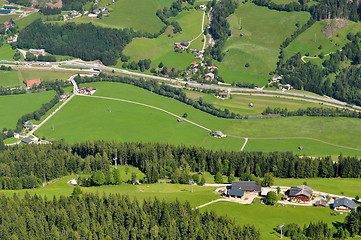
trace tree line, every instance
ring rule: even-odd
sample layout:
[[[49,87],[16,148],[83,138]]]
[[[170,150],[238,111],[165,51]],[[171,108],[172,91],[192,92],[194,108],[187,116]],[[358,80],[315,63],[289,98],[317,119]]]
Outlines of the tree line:
[[[106,65],[115,65],[122,54],[122,51],[127,44],[130,43],[135,34],[132,29],[116,29],[97,27],[90,23],[88,24],[83,24],[67,23],[63,25],[53,24],[44,24],[41,19],[38,19],[20,31],[17,43],[15,43],[17,48],[26,49],[32,48],[39,49],[44,48],[48,52],[54,55],[66,55],[80,58],[87,61],[99,60]]]
[[[32,1],[30,0],[8,0],[9,3],[13,3],[19,5],[25,6],[26,7],[30,7],[32,5]]]
[[[284,230],[285,236],[289,237],[293,240],[304,239],[318,240],[319,239],[345,239],[352,238],[361,234],[361,216],[360,212],[361,208],[357,206],[357,211],[353,210],[346,217],[343,223],[338,224],[333,226],[323,222],[322,221],[314,223],[310,223],[302,228],[297,223],[286,224]]]
[[[82,77],[78,76],[73,79],[79,84],[91,82],[117,82],[124,83],[140,87],[147,90],[160,95],[172,98],[191,106],[195,108],[213,115],[218,117],[235,119],[236,118],[241,118],[240,114],[235,114],[234,112],[230,112],[228,108],[223,110],[215,107],[212,103],[207,103],[202,97],[198,100],[194,100],[186,96],[182,89],[173,87],[165,84],[164,83],[160,84],[155,80],[145,80],[142,78],[138,79],[125,76],[113,76],[107,75],[102,73],[97,76],[93,77]]]
[[[0,143],[0,174],[1,182],[0,189],[20,189],[28,187],[21,177],[30,177],[40,183],[71,174],[85,173],[90,174],[97,171],[104,173],[108,172],[113,162],[113,158],[117,158],[118,165],[127,164],[139,168],[146,176],[149,183],[157,182],[161,178],[167,178],[176,183],[188,183],[190,179],[202,181],[189,174],[192,172],[207,171],[214,175],[226,175],[248,180],[257,180],[257,177],[264,177],[269,173],[276,177],[287,178],[311,178],[316,177],[327,178],[331,177],[360,178],[361,164],[359,157],[345,157],[340,155],[337,162],[332,161],[331,157],[322,157],[318,158],[300,157],[289,152],[285,153],[237,152],[215,151],[195,146],[173,145],[158,143],[134,143],[103,141],[89,141],[80,143],[70,144],[63,142],[55,142],[49,145],[4,146]],[[5,178],[6,184],[2,183]]]
[[[305,109],[301,109],[301,108],[295,111],[290,111],[286,108],[279,108],[281,107],[273,108],[267,107],[262,113],[262,115],[277,114],[277,115],[286,116],[311,116],[332,117],[346,117],[357,118],[361,118],[361,112],[351,111],[347,109],[333,108],[313,107],[314,108],[309,107]]]
[[[0,239],[84,239],[162,239],[166,240],[175,239],[245,239],[256,240],[260,239],[260,231],[252,225],[239,226],[228,217],[220,216],[213,212],[193,210],[188,202],[183,203],[177,200],[170,202],[156,199],[150,199],[140,202],[136,199],[131,200],[129,196],[122,196],[118,194],[113,194],[101,196],[92,194],[73,193],[69,198],[63,196],[50,200],[37,195],[31,196],[27,192],[23,198],[16,196],[9,198],[0,195],[1,216],[0,221]]]
[[[61,8],[54,7],[54,8],[46,6],[47,7],[41,7],[39,8],[40,12],[44,15],[54,15],[61,14]]]

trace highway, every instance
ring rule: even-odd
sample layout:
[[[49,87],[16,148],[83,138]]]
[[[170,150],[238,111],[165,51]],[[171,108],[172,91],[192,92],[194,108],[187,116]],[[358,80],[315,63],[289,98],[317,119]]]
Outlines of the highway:
[[[188,84],[189,87],[205,89],[215,89],[225,91],[231,91],[253,93],[261,93],[277,95],[285,95],[297,97],[302,98],[307,98],[339,105],[344,106],[348,106],[347,102],[343,102],[329,97],[325,97],[317,96],[306,94],[290,92],[285,91],[285,92],[270,90],[243,88],[225,86],[188,82],[181,80],[174,79],[142,73],[133,72],[126,70],[116,68],[108,67],[98,63],[81,61],[82,60],[70,60],[72,61],[56,62],[33,62],[29,63],[27,62],[5,61],[0,61],[0,65],[13,64],[18,64],[30,66],[50,66],[54,68],[58,68],[62,66],[77,68],[90,68],[97,69],[105,71],[113,71],[117,73],[125,74],[140,77],[166,81],[171,83],[175,83]],[[357,106],[352,106],[353,109],[361,110],[361,107]]]

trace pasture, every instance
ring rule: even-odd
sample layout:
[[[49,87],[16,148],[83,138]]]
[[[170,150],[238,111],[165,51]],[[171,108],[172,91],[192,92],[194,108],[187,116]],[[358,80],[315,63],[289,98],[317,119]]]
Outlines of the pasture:
[[[220,197],[212,192],[216,189],[213,187],[193,186],[193,193],[191,193],[190,185],[174,184],[147,184],[135,185],[129,184],[111,185],[107,185],[96,187],[80,187],[83,193],[96,193],[100,195],[107,194],[117,194],[128,195],[132,198],[136,197],[141,204],[143,199],[155,198],[156,197],[161,200],[172,201],[177,199],[181,201],[188,201],[192,207],[198,206],[218,198]],[[73,175],[71,176],[67,176],[55,183],[49,185],[43,188],[35,189],[13,190],[0,190],[0,194],[4,194],[10,197],[15,193],[22,197],[27,192],[32,195],[35,194],[45,196],[51,200],[54,196],[58,197],[63,196],[70,196],[73,190],[74,186],[67,183],[68,180],[76,178],[78,176]]]
[[[41,71],[33,71],[19,70],[18,73],[19,80],[22,82],[26,80],[37,79],[39,78],[43,81],[49,81],[62,80],[66,80],[71,76],[75,74],[73,73],[61,72]]]
[[[317,103],[313,103],[300,100],[296,100],[284,98],[281,96],[272,97],[262,96],[257,96],[250,94],[246,94],[242,95],[232,94],[232,99],[223,99],[217,98],[212,94],[207,94],[199,92],[189,91],[185,91],[188,97],[195,99],[199,99],[201,96],[207,102],[214,104],[218,108],[224,109],[227,108],[231,111],[239,114],[243,116],[250,115],[260,115],[267,107],[274,108],[280,107],[281,109],[286,108],[290,111],[295,111],[301,108],[305,109],[309,107],[321,107],[321,105]],[[248,106],[252,102],[253,107]]]
[[[16,51],[11,48],[10,44],[7,44],[4,40],[4,44],[0,47],[0,60],[8,60],[13,61],[13,57]]]
[[[38,109],[45,103],[49,102],[55,95],[55,91],[46,91],[48,92],[43,92],[27,94],[16,95],[0,96],[0,110],[1,114],[0,121],[0,131],[4,128],[10,128],[14,129],[19,118],[25,114],[30,113]]]
[[[333,194],[346,196],[354,198],[356,195],[361,196],[361,179],[343,178],[312,178],[304,179],[282,178],[275,178],[274,185],[281,186],[297,186],[301,185],[305,183],[312,188],[317,191],[325,192]]]
[[[284,49],[285,59],[287,59],[292,56],[299,52],[303,55],[317,56],[321,53],[326,54],[336,51],[340,49],[348,42],[347,37],[347,33],[356,33],[361,30],[361,26],[358,24],[350,21],[342,20],[333,20],[332,22],[320,21],[315,22],[311,27],[301,34],[293,41],[292,41],[288,47]],[[326,33],[329,33],[328,37],[327,38]]]
[[[208,136],[208,131],[185,122],[178,123],[175,117],[154,109],[125,102],[89,97],[77,96],[72,100],[42,127],[38,130],[37,134],[52,139],[64,139],[70,142],[78,142],[93,139],[99,139],[123,141],[166,142],[173,144],[197,145],[213,149],[234,150],[238,152],[243,145],[245,139],[228,137],[221,139]],[[290,117],[267,119],[224,119],[216,117],[195,109],[178,101],[158,95],[131,85],[116,83],[91,83],[84,86],[92,86],[98,89],[94,96],[119,98],[138,102],[162,108],[180,116],[187,112],[189,121],[190,120],[212,130],[221,130],[224,134],[253,138],[300,137],[314,138],[349,147],[361,148],[361,123],[360,119],[321,117]],[[280,141],[261,142],[255,146],[261,148],[266,144],[267,150],[273,151],[279,150],[281,145],[286,143],[286,147],[282,147],[281,151],[296,151],[298,146],[304,144],[311,155],[329,155],[330,146],[312,141],[284,139]],[[346,155],[359,155],[360,152],[343,149],[339,149]],[[332,154],[340,154],[337,147]]]
[[[170,20],[177,20],[182,28],[183,32],[174,35],[171,27],[168,27],[167,31],[156,39],[140,38],[136,38],[129,44],[128,44],[124,50],[124,54],[130,56],[132,60],[144,59],[148,58],[152,60],[152,65],[156,66],[162,61],[166,67],[173,67],[180,70],[186,69],[194,59],[194,54],[185,52],[181,53],[177,53],[173,51],[175,42],[181,42],[185,40],[194,40],[201,32],[201,28],[203,15],[203,11],[197,10],[191,10],[187,11],[182,11],[177,17],[168,19]],[[200,49],[203,43],[198,38],[190,46],[191,49],[196,48]],[[200,38],[203,39],[202,35]]]
[[[16,71],[0,71],[0,87],[17,87],[22,85],[22,83],[19,79]]]
[[[229,83],[236,82],[249,82],[261,86],[265,85],[270,77],[269,73],[275,70],[279,54],[279,48],[283,41],[292,34],[297,28],[295,23],[303,24],[307,22],[310,17],[309,13],[303,12],[282,12],[274,10],[270,10],[265,7],[260,7],[251,3],[241,4],[239,8],[228,18],[232,32],[232,36],[228,38],[223,50],[226,55],[221,63],[216,63],[219,69],[219,73],[225,81]],[[249,63],[249,67],[245,67],[246,63]]]
[[[270,206],[258,204],[246,205],[230,202],[217,202],[200,209],[200,211],[209,210],[213,210],[222,215],[226,215],[232,219],[234,219],[236,223],[241,225],[252,224],[261,229],[262,234],[261,239],[269,240],[270,239],[280,239],[280,234],[274,230],[278,225],[290,223],[296,223],[303,227],[303,225],[312,222],[322,221],[330,224],[344,221],[345,215],[332,216],[330,208],[303,207],[287,206]]]

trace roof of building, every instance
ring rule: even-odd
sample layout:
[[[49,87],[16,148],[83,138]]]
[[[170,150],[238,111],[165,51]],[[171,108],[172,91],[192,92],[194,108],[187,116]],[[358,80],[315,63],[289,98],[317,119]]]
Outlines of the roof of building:
[[[22,141],[20,142],[23,142],[27,144],[29,144],[33,142],[33,140],[28,138],[24,138],[20,140]]]
[[[35,85],[40,85],[41,83],[41,79],[35,79],[31,80],[26,80],[25,82],[28,87],[32,87],[35,83]]]
[[[324,206],[324,208],[327,204],[327,201],[325,199],[321,199],[317,201],[313,204],[316,206]]]
[[[1,25],[7,26],[11,25],[11,23],[7,21],[5,22]]]
[[[219,136],[223,136],[224,134],[220,131],[215,131],[214,134]]]
[[[289,192],[289,196],[291,197],[295,197],[301,195],[308,196],[306,197],[311,198],[313,193],[313,189],[305,185],[300,185],[302,186],[292,187],[291,188]]]
[[[89,87],[88,86],[87,91],[93,91],[95,89],[93,87]]]
[[[194,66],[199,64],[196,62],[192,62],[191,65],[195,65]]]
[[[0,9],[0,13],[4,13],[7,14],[11,12],[10,10],[2,9]]]
[[[355,208],[355,202],[347,198],[339,198],[341,199],[336,199],[334,202],[333,207],[336,208],[334,207],[344,206],[348,208],[353,209]]]
[[[228,95],[228,92],[220,92],[219,95]]]
[[[7,5],[4,5],[3,8],[6,9],[17,9],[15,10],[19,9],[19,7]]]
[[[214,74],[212,73],[208,73],[204,76],[214,77]]]
[[[261,191],[261,186],[255,184],[255,181],[233,181],[231,187],[231,189],[236,189],[244,191],[257,191],[257,192]]]
[[[230,189],[228,193],[228,195],[240,197],[244,196],[244,191],[235,189]]]

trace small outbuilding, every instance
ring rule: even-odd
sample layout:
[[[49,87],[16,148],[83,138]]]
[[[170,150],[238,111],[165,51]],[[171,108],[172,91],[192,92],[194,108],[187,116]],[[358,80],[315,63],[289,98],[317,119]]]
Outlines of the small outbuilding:
[[[227,136],[220,131],[215,131],[213,135],[216,137],[221,138],[225,137]]]
[[[35,143],[33,139],[28,138],[24,138],[20,141],[26,144],[30,145]]]
[[[327,205],[327,201],[325,199],[321,199],[317,201],[314,203],[314,206],[319,207],[326,207]]]
[[[305,148],[303,146],[299,146],[298,148],[299,150],[303,150]]]
[[[78,185],[77,180],[73,179],[72,179],[68,181],[67,182],[67,183],[73,185],[73,186],[77,186]]]
[[[179,118],[177,121],[180,123],[184,121],[184,119],[183,118]]]

